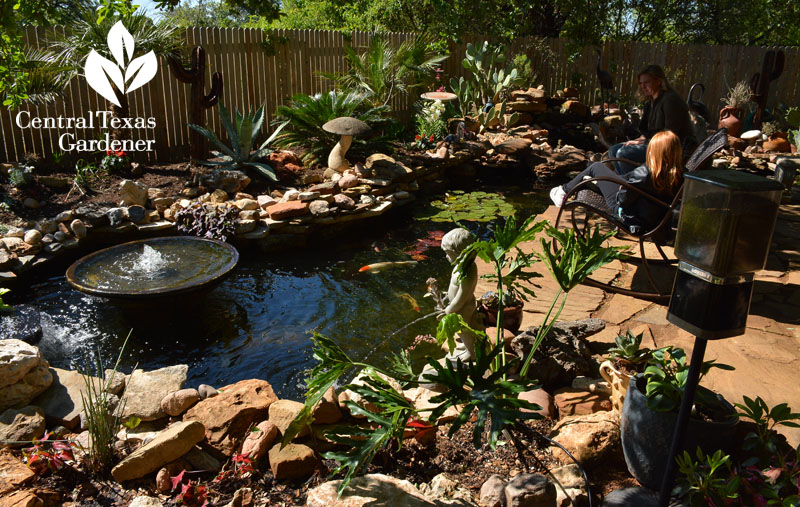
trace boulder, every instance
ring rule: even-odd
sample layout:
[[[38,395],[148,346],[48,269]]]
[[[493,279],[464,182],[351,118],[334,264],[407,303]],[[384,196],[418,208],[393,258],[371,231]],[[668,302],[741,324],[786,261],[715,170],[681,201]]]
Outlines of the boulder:
[[[253,199],[245,198],[237,200],[234,204],[237,208],[241,210],[255,210],[259,209],[259,202]]]
[[[281,220],[304,215],[308,212],[309,204],[298,200],[290,201],[274,204],[266,208],[269,218],[273,220]]]
[[[486,507],[504,507],[505,503],[505,491],[506,481],[504,481],[500,475],[493,474],[483,484],[480,489],[480,496],[479,501],[481,506]]]
[[[0,414],[0,447],[21,447],[25,444],[14,443],[17,442],[23,442],[41,438],[45,430],[45,420],[44,415],[40,408],[35,406],[27,406],[18,410],[14,409],[8,409]]]
[[[524,138],[511,138],[495,146],[494,148],[496,152],[502,154],[517,158],[523,157],[529,153],[532,142],[531,140]]]
[[[243,172],[234,170],[221,170],[219,171],[213,171],[201,177],[201,184],[211,189],[219,189],[227,193],[234,194],[242,191],[251,183],[251,178]]]
[[[47,422],[51,425],[62,425],[70,429],[77,429],[83,407],[81,396],[86,394],[86,383],[81,374],[76,371],[66,370],[58,368],[50,368],[52,386],[32,402],[43,409]],[[100,380],[93,376],[93,380],[98,388],[100,387]]]
[[[21,304],[15,305],[11,311],[0,314],[0,336],[6,341],[10,339],[22,341],[31,344],[37,343],[42,336],[41,315],[38,309],[34,305]],[[0,373],[0,384],[3,384],[3,378]],[[0,368],[2,368],[2,359],[0,359]],[[4,252],[0,250],[0,256]],[[0,342],[0,350],[3,348]]]
[[[557,494],[556,507],[569,507],[573,505],[584,505],[588,504],[588,496],[586,490],[586,485],[581,470],[577,464],[574,463],[551,470],[551,473],[558,482],[556,485]]]
[[[378,179],[408,181],[413,178],[414,174],[412,170],[390,156],[379,153],[375,153],[367,158],[365,164],[365,168],[372,178]]]
[[[18,339],[4,339],[0,341],[0,388],[2,388],[19,382],[24,376],[34,368],[39,365],[42,359],[38,348]]]
[[[535,353],[530,366],[531,375],[539,380],[545,389],[551,390],[570,385],[576,376],[591,376],[595,368],[590,349],[585,338],[604,329],[605,323],[599,319],[584,319],[579,321],[560,322],[556,323],[544,339]],[[524,360],[534,343],[538,327],[530,327],[513,339],[511,345],[514,351],[520,359]]]
[[[562,111],[570,113],[581,117],[585,117],[589,115],[589,108],[585,105],[576,100],[568,100],[562,104]]]
[[[332,385],[324,394],[322,400],[314,407],[313,414],[313,424],[332,424],[338,422],[342,417],[338,397]]]
[[[291,443],[282,448],[280,444],[274,445],[269,451],[269,461],[271,470],[276,480],[305,478],[311,476],[314,472],[318,463],[315,453],[311,448],[302,444]]]
[[[23,238],[24,242],[30,245],[39,245],[42,240],[42,236],[43,236],[41,231],[34,229],[27,230]]]
[[[9,453],[0,453],[0,497],[31,482],[37,475],[24,463]]]
[[[38,396],[49,388],[53,382],[53,376],[51,372],[47,361],[42,360],[39,364],[29,371],[16,383],[0,388],[0,410],[4,410],[11,407],[18,407],[28,405]]]
[[[120,196],[123,206],[131,206],[135,205],[146,206],[148,198],[148,188],[145,184],[125,179],[120,184]]]
[[[532,87],[526,90],[516,90],[511,92],[511,96],[513,101],[519,101],[524,100],[532,102],[545,102],[546,98],[545,92],[543,89],[533,88]]]
[[[288,400],[277,400],[268,407],[269,419],[280,431],[283,435],[291,423],[304,407],[304,404],[296,401]],[[304,426],[297,435],[298,438],[309,434],[309,426]]]
[[[159,433],[155,438],[126,457],[112,469],[112,476],[118,482],[139,478],[157,470],[168,463],[177,459],[185,454],[204,438],[205,430],[202,424],[197,421],[187,421],[176,423]]]
[[[134,416],[143,421],[151,421],[167,416],[161,407],[161,401],[167,394],[181,389],[186,380],[188,365],[175,365],[147,372],[141,369],[133,370],[127,382],[127,388],[125,392],[125,405],[122,416],[128,418]]]
[[[351,507],[384,506],[423,507],[432,507],[437,504],[427,499],[410,481],[401,480],[382,474],[368,474],[353,479],[339,498],[337,490],[342,480],[328,481],[308,491],[306,507]]]
[[[558,408],[560,417],[572,415],[585,415],[600,411],[612,410],[612,405],[608,394],[597,392],[590,392],[586,390],[567,387],[556,390],[554,394],[555,403]]]
[[[242,446],[241,453],[247,456],[254,461],[259,461],[267,452],[272,446],[278,435],[278,427],[269,420],[260,422],[255,428],[248,433]]]
[[[619,450],[620,440],[620,415],[615,411],[604,411],[586,415],[570,416],[563,418],[553,427],[550,436],[562,445],[584,466],[590,466],[604,462],[611,454]],[[565,464],[572,463],[571,459],[561,450],[554,447],[552,451],[554,456]]]
[[[424,483],[420,485],[419,490],[426,498],[434,501],[440,505],[451,505],[470,506],[474,505],[471,492],[450,478],[445,473],[441,473],[433,477],[429,483]]]
[[[536,411],[535,412],[546,418],[555,419],[557,418],[557,414],[552,396],[542,388],[532,389],[532,390],[523,392],[518,395],[518,399],[524,400],[535,404],[541,407],[541,409]],[[527,412],[529,409],[522,409],[523,412]]]
[[[199,420],[205,427],[207,440],[210,446],[223,456],[231,456],[239,449],[247,431],[253,424],[262,421],[267,418],[269,406],[277,399],[270,384],[266,381],[255,379],[249,379],[224,387],[219,395],[204,399],[188,410],[184,416],[184,420]]]
[[[557,497],[555,485],[551,482],[543,475],[523,473],[519,474],[509,481],[504,490],[506,502],[506,507],[550,507],[554,505]]]
[[[192,388],[186,388],[167,394],[160,402],[161,409],[169,416],[178,416],[187,410],[199,400],[200,396],[197,390]]]
[[[355,208],[355,204],[354,200],[350,197],[344,194],[339,193],[334,195],[334,202],[339,209],[344,210],[351,210]]]

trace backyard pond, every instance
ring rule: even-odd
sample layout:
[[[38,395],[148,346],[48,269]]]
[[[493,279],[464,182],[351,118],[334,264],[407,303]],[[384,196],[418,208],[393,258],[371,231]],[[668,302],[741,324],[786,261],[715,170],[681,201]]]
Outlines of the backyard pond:
[[[29,286],[24,302],[38,306],[43,316],[43,336],[38,347],[54,367],[79,368],[99,352],[106,365],[113,362],[130,330],[131,336],[121,362],[121,370],[128,372],[135,366],[147,370],[180,363],[189,364],[187,386],[195,387],[203,382],[218,387],[251,377],[269,381],[280,398],[302,399],[304,372],[314,364],[309,334],[316,331],[335,339],[351,357],[381,363],[389,353],[410,345],[417,335],[435,334],[436,319],[429,315],[435,308],[430,298],[423,297],[427,289],[426,280],[432,276],[446,289],[451,269],[439,245],[442,234],[454,227],[450,214],[478,235],[487,234],[488,218],[515,213],[520,217],[543,211],[549,202],[545,191],[528,191],[528,185],[473,193],[455,191],[431,203],[422,198],[405,209],[344,236],[313,245],[306,250],[266,255],[254,249],[242,251],[238,267],[196,307],[178,311],[165,308],[131,317],[105,299],[77,292],[59,275]],[[362,270],[364,266],[387,262],[402,262],[380,271]]]

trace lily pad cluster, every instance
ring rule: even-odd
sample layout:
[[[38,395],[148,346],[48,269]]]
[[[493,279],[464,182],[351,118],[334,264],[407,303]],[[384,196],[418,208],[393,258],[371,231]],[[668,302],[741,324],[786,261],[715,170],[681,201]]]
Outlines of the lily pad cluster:
[[[481,191],[467,192],[458,190],[446,193],[444,198],[431,201],[428,205],[422,207],[413,214],[415,218],[421,220],[428,220],[436,222],[468,221],[479,222],[488,222],[500,217],[514,216],[515,211],[514,206],[500,194]]]

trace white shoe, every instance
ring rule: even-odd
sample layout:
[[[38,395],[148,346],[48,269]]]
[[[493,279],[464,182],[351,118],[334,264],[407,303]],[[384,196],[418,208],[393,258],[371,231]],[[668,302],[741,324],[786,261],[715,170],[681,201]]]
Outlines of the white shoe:
[[[566,195],[566,193],[560,185],[551,189],[549,195],[556,207],[560,207],[563,205]]]

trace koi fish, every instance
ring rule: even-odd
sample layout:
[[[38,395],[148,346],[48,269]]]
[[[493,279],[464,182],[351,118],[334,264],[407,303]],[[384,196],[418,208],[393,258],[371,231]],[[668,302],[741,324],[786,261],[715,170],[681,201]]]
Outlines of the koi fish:
[[[418,312],[420,312],[421,311],[419,306],[415,299],[409,294],[408,293],[404,293],[402,294],[394,294],[398,297],[407,301],[411,304],[413,309]]]
[[[398,267],[418,265],[418,261],[395,261],[393,262],[382,262],[366,265],[360,268],[358,272],[364,272],[377,273],[385,270],[392,269]]]

